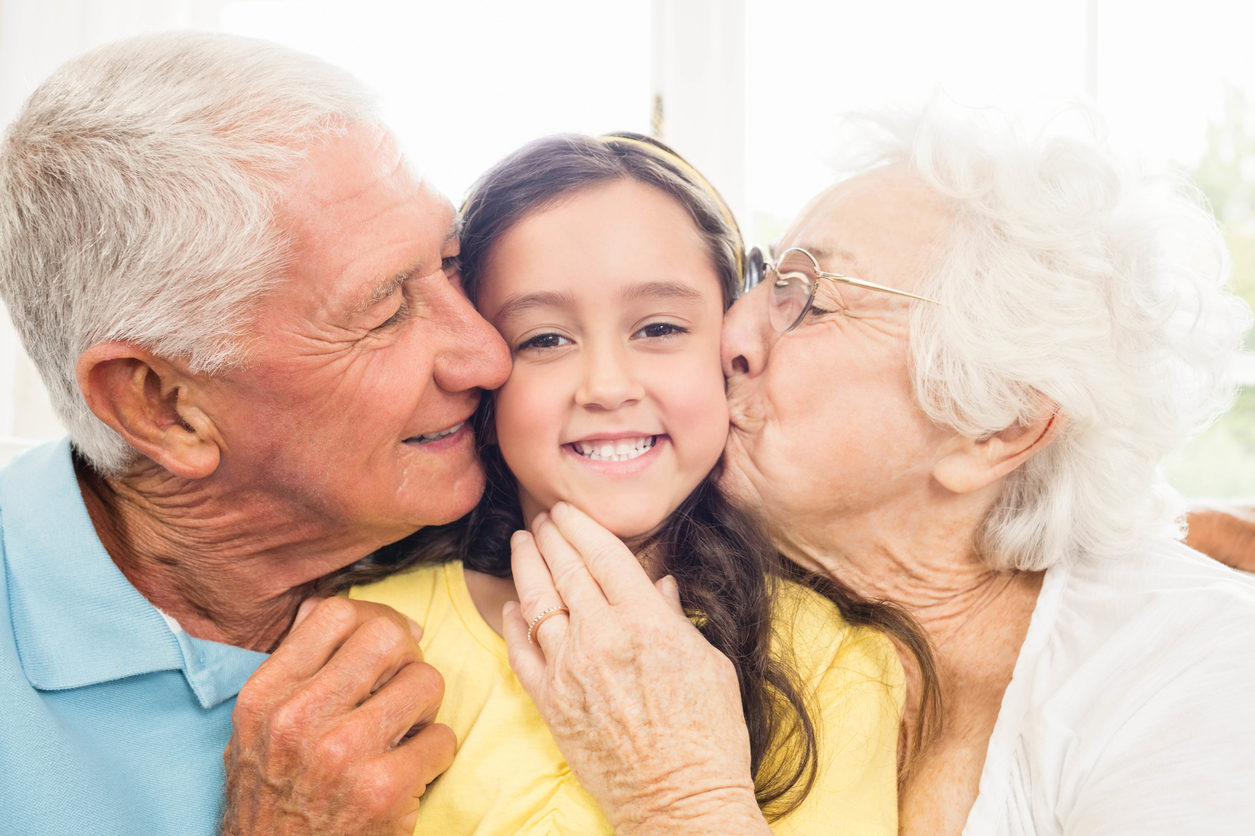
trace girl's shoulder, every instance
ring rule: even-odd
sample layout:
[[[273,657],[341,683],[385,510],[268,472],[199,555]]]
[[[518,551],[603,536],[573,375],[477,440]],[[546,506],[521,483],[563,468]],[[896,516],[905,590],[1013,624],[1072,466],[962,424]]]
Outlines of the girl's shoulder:
[[[841,833],[897,834],[897,752],[905,689],[902,666],[892,641],[879,630],[849,623],[834,603],[809,587],[785,582],[777,592],[774,631],[781,659],[790,660],[805,688],[805,697],[818,742],[819,769],[814,786],[796,809],[771,825],[780,836],[816,836]],[[840,819],[834,818],[833,810],[841,810]]]
[[[831,681],[835,677],[853,684],[859,680],[881,683],[891,692],[901,692],[906,678],[896,646],[886,634],[872,627],[852,624],[843,616],[835,603],[809,587],[790,581],[782,581],[776,599],[773,620],[775,640],[790,654],[799,674],[812,681],[817,678]]]
[[[462,574],[461,562],[454,561],[446,563],[421,565],[409,568],[370,583],[351,586],[346,593],[349,598],[386,604],[423,625],[429,617],[433,606],[450,597],[448,593],[451,582],[456,582]]]

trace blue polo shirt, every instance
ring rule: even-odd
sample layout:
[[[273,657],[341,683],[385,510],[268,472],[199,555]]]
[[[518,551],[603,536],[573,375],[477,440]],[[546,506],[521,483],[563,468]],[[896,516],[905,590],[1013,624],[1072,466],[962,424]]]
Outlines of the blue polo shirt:
[[[167,620],[122,576],[100,543],[83,502],[74,473],[68,439],[27,451],[0,472],[0,753],[0,832],[19,834],[216,834],[223,786],[223,752],[231,731],[231,715],[238,691],[266,655],[189,636]]]

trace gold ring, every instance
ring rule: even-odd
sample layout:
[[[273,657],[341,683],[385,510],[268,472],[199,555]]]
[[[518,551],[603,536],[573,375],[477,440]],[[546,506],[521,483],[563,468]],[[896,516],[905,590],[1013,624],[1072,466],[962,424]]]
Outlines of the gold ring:
[[[560,612],[569,615],[569,609],[564,606],[556,606],[544,610],[533,619],[529,626],[527,634],[527,639],[529,643],[535,645],[533,637],[536,630],[541,623],[551,616]]]

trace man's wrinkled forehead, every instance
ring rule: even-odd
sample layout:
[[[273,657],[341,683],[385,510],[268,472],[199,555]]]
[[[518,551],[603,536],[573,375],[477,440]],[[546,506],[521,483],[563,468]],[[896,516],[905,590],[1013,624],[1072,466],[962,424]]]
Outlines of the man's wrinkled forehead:
[[[354,304],[350,304],[350,314],[361,314],[373,305],[389,296],[409,278],[431,272],[439,265],[424,258],[408,264],[389,276],[384,277],[367,292],[361,293]],[[443,200],[447,207],[450,219],[446,233],[440,247],[441,254],[451,255],[457,252],[460,221],[450,201],[439,193],[434,193]]]
[[[432,184],[387,126],[376,123],[357,123],[347,128],[345,133],[332,133],[314,140],[301,150],[301,159],[282,183],[280,197],[280,214],[295,216],[312,206],[341,204],[356,199],[364,189],[381,182],[391,182],[394,188],[418,188],[428,200],[434,200],[447,207],[450,213],[457,215],[451,201]],[[356,146],[356,153],[349,156],[334,153],[334,146],[350,142]]]
[[[292,248],[290,274],[301,287],[300,293],[337,320],[358,314],[391,294],[406,279],[440,270],[443,259],[457,254],[458,217],[450,200],[418,176],[393,136],[382,126],[362,124],[310,147],[280,197],[279,218]]]

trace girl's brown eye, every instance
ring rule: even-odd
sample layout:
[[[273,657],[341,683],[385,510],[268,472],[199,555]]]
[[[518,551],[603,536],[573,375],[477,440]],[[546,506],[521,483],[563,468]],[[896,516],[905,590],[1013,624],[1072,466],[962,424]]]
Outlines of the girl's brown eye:
[[[548,349],[561,347],[572,342],[570,339],[559,334],[551,333],[546,333],[535,336],[527,340],[518,346],[517,350],[536,349]]]
[[[649,338],[660,338],[680,334],[688,333],[688,329],[672,323],[659,322],[647,325],[639,330],[634,336]]]

